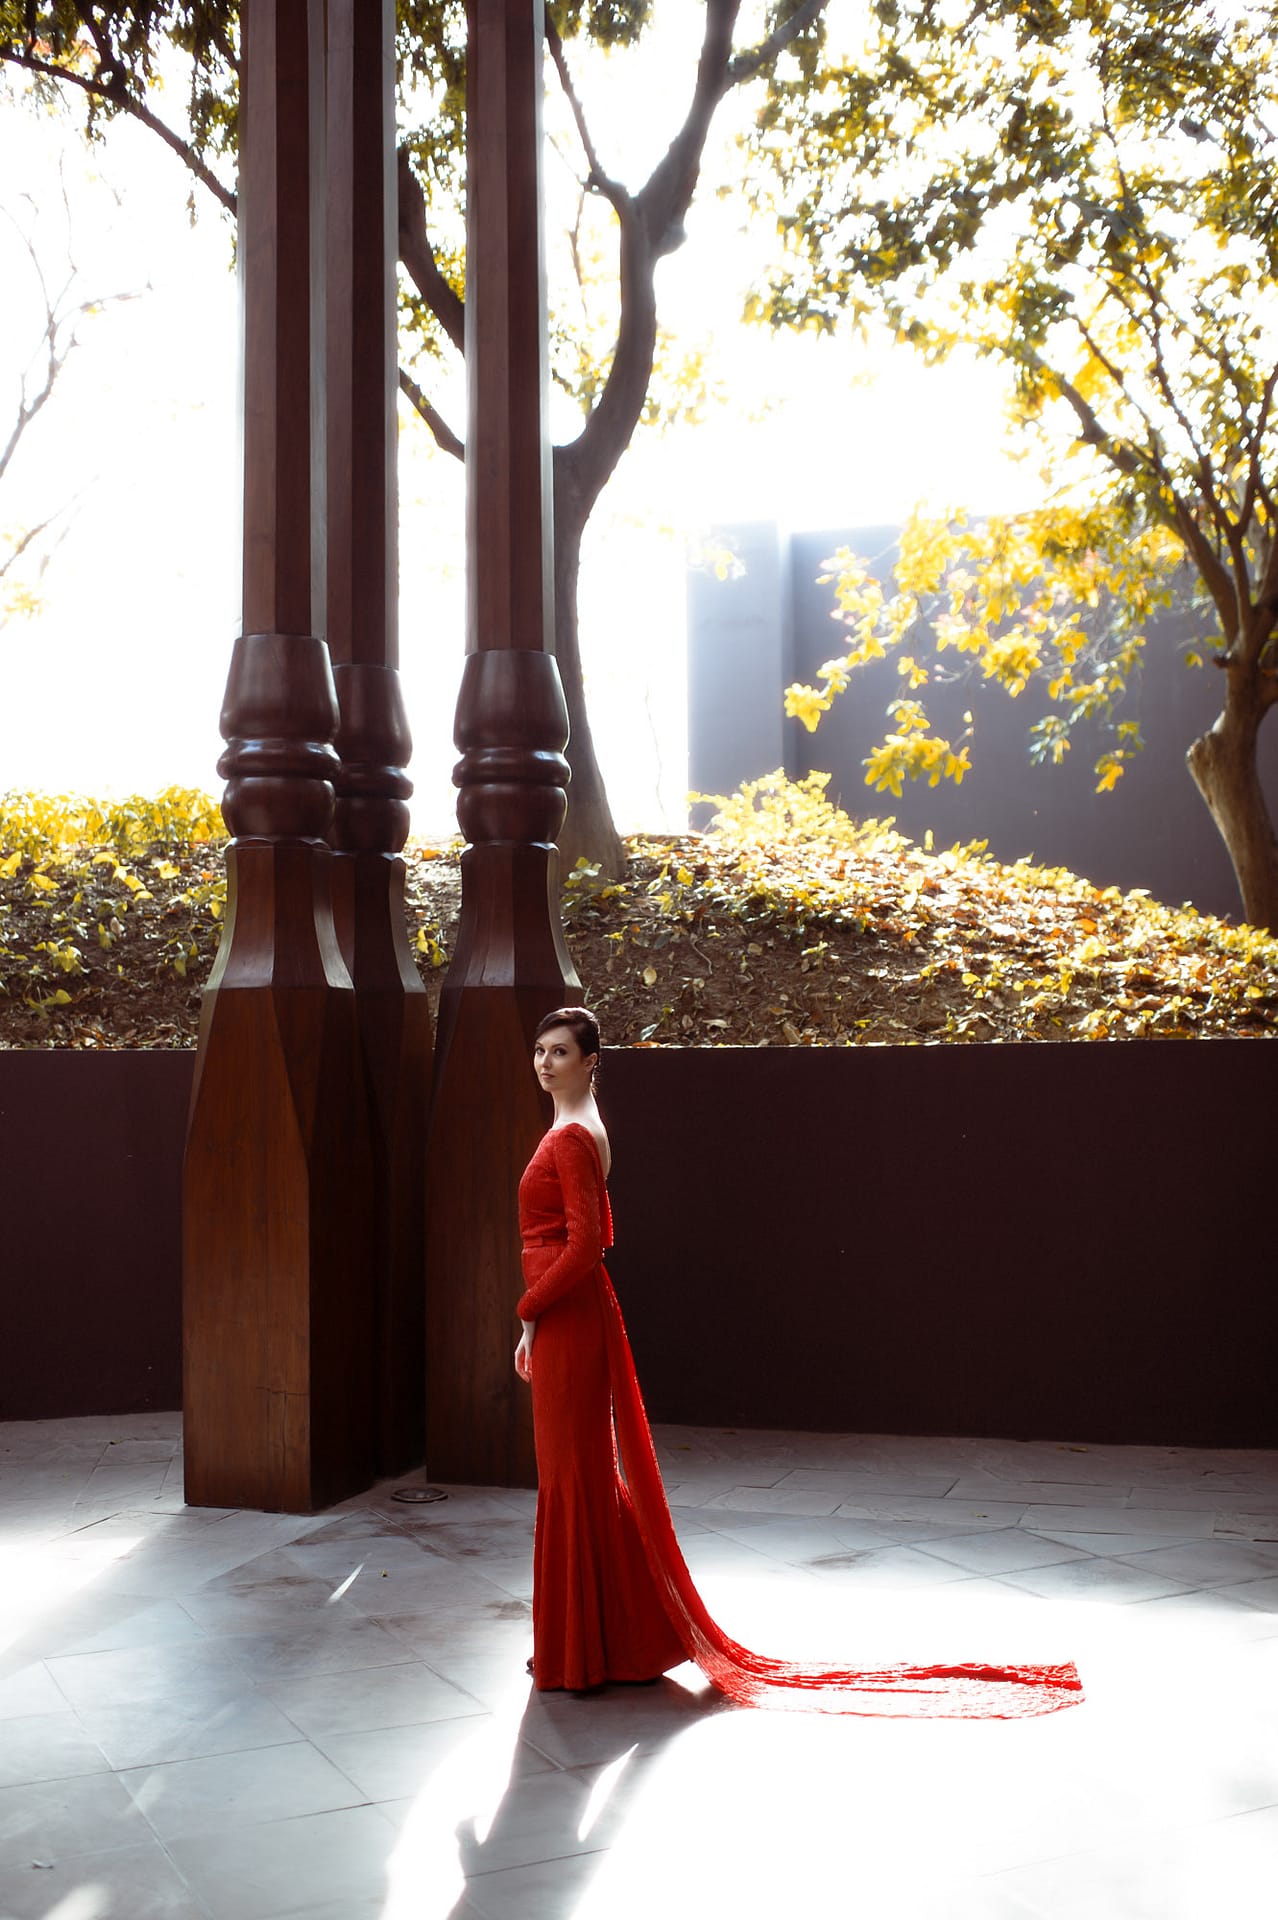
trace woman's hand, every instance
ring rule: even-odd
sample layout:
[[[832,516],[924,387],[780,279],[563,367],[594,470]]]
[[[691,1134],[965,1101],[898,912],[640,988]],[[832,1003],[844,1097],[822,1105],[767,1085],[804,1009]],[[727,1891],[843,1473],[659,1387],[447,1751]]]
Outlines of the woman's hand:
[[[532,1352],[536,1330],[536,1320],[526,1320],[521,1322],[523,1330],[521,1338],[515,1351],[514,1362],[517,1375],[526,1382],[531,1382]]]

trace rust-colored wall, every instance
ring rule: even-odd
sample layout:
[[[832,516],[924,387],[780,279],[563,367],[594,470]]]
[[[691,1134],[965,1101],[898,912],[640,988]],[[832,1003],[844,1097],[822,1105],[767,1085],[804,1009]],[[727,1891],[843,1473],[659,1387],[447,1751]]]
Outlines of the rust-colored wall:
[[[1267,1139],[1278,1079],[1278,1049],[1261,1042],[1208,1042],[819,1050],[643,1050],[607,1056],[602,1090],[616,1154],[612,1186],[619,1244],[611,1260],[653,1418],[713,1424],[1255,1446],[1278,1444],[1278,1299],[1268,1218],[1273,1182]],[[0,1052],[0,1154],[4,1206],[0,1418],[176,1407],[180,1390],[178,1186],[192,1054]]]
[[[646,1051],[606,1057],[605,1098],[614,1147],[612,1187],[618,1244],[612,1264],[653,1418],[730,1425],[1249,1446],[1278,1444],[1278,1294],[1270,1217],[1273,1188],[1270,1118],[1278,1088],[1278,1050],[1261,1041],[821,1050]]]
[[[0,1050],[0,1234],[0,1420],[174,1408],[180,1403],[180,1177],[194,1053]]]

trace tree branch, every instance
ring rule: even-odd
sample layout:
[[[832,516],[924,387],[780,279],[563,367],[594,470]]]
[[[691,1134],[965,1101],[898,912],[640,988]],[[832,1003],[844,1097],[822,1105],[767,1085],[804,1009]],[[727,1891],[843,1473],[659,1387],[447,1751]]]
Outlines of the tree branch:
[[[754,50],[738,55],[731,61],[728,71],[728,85],[735,86],[747,81],[771,62],[820,16],[829,0],[804,0],[787,21],[780,25]]]
[[[86,299],[65,310],[62,305],[77,277],[73,261],[70,274],[57,296],[52,294],[32,240],[5,208],[1,212],[18,235],[28,255],[44,307],[44,318],[40,336],[40,349],[45,363],[39,386],[33,397],[28,399],[27,370],[21,375],[21,395],[15,420],[8,437],[0,451],[0,480],[4,476],[25,433],[49,400],[66,362],[79,340],[76,323],[94,310],[140,297],[138,291],[127,291]],[[28,362],[29,368],[36,357],[35,351]]]
[[[561,86],[569,105],[588,164],[586,189],[597,191],[613,205],[620,215],[622,202],[629,202],[629,196],[625,188],[604,170],[601,164],[584,116],[584,111],[569,72],[561,38],[548,14],[545,21],[545,36]]]
[[[1157,514],[1184,542],[1200,571],[1231,642],[1237,632],[1240,613],[1230,577],[1175,487],[1156,453],[1146,457],[1108,432],[1087,400],[1067,379],[1057,373],[1054,377],[1061,393],[1080,422],[1080,440],[1100,453],[1119,472],[1131,478],[1153,478],[1171,496],[1172,510],[1156,504]]]
[[[656,262],[683,243],[685,219],[698,183],[706,139],[718,106],[734,84],[759,71],[817,17],[827,0],[808,0],[756,50],[734,62],[732,42],[742,0],[706,0],[703,36],[692,96],[681,128],[641,189],[632,194],[603,173],[556,34],[547,32],[551,51],[592,170],[591,183],[614,206],[620,229],[620,319],[614,357],[600,397],[577,439],[555,450],[556,501],[584,519],[629,442],[645,405],[656,347],[657,323],[654,281]]]
[[[466,457],[464,444],[427,399],[418,385],[402,366],[398,373],[399,386],[430,430],[439,446],[461,461]]]
[[[192,173],[229,212],[236,213],[236,195],[223,184],[193,148],[123,87],[110,85],[25,54],[11,46],[0,49],[0,60],[46,78],[78,87],[85,93],[129,114],[154,133],[178,156]]]
[[[402,145],[398,151],[398,236],[399,256],[419,292],[439,321],[446,335],[459,352],[464,352],[465,332],[464,303],[440,270],[427,230],[425,201],[421,186],[412,168],[407,149]]]

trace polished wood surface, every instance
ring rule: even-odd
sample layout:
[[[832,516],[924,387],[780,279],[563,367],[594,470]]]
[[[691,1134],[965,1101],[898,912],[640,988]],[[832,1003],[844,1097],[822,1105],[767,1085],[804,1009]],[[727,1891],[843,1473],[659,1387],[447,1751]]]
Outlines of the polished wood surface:
[[[404,908],[405,869],[401,854],[409,828],[411,740],[398,668],[395,78],[393,0],[327,0],[326,412],[327,426],[326,589],[328,637],[340,712],[334,822],[334,907],[340,944],[355,990],[369,1102],[374,1164],[374,1233],[366,1257],[377,1346],[377,1467],[387,1475],[420,1462],[425,1452],[422,1277],[426,1127],[432,1059],[430,1005],[409,948]]]
[[[529,1395],[512,1370],[520,1273],[517,1198],[518,1179],[549,1117],[531,1074],[531,1033],[542,1013],[581,994],[558,924],[556,838],[565,814],[567,714],[554,656],[544,274],[541,243],[540,116],[543,18],[540,0],[473,0],[468,10],[467,461],[467,657],[457,709],[459,820],[464,836],[462,918],[440,1008],[427,1180],[427,1464],[433,1478],[527,1486],[535,1482]]]
[[[467,448],[467,650],[511,647],[554,652],[551,453],[547,427],[548,362],[541,169],[544,18],[540,0],[468,0],[467,113],[467,287],[465,341],[468,385]]]
[[[367,1282],[373,1187],[366,1086],[353,986],[336,937],[331,897],[338,705],[323,628],[323,362],[318,356],[323,225],[314,215],[323,178],[323,0],[249,0],[245,7],[239,250],[244,302],[244,630],[235,644],[222,713],[224,814],[230,833],[228,919],[204,1000],[184,1170],[184,1385],[187,1498],[190,1504],[309,1511],[366,1486],[376,1470],[377,1344]]]

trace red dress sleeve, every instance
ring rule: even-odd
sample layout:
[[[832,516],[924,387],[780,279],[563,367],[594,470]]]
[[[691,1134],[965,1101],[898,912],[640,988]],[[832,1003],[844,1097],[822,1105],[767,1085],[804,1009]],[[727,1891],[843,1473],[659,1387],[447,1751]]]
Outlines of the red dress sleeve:
[[[552,1133],[552,1152],[562,1192],[567,1239],[561,1252],[521,1297],[516,1311],[521,1319],[533,1319],[600,1268],[604,1243],[601,1169],[594,1144],[586,1130],[575,1125]]]

